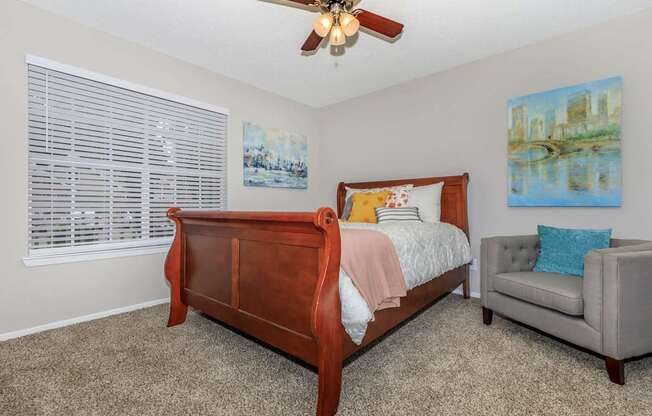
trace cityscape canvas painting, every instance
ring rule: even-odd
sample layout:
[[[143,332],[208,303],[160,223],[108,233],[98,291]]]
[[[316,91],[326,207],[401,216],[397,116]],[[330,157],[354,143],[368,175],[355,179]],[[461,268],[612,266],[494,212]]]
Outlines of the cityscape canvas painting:
[[[580,206],[613,207],[621,206],[622,200],[621,135],[622,105],[622,77],[617,77],[512,99],[508,104],[508,163],[509,181],[508,204],[512,206]]]
[[[288,132],[278,129],[266,128],[252,123],[244,122],[244,186],[308,189],[308,157],[307,138],[301,135]]]

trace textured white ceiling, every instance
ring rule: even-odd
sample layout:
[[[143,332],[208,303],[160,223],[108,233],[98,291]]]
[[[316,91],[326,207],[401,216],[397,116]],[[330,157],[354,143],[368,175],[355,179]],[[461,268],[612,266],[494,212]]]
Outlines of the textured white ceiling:
[[[392,44],[364,33],[339,56],[334,55],[329,47],[323,47],[313,56],[301,56],[300,47],[309,33],[316,14],[281,0],[23,0],[29,3],[98,29],[314,107],[322,107],[501,52],[521,47],[546,38],[572,31],[618,16],[629,14],[652,6],[652,0],[361,0],[359,6],[403,23],[407,26],[401,38]]]

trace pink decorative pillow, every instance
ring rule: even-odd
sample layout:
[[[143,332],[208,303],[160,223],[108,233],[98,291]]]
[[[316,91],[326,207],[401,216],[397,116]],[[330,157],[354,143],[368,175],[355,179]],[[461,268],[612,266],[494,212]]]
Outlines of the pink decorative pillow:
[[[392,189],[392,193],[388,196],[385,203],[385,207],[390,208],[400,208],[408,206],[410,192],[413,187],[412,185],[408,185],[397,189]]]

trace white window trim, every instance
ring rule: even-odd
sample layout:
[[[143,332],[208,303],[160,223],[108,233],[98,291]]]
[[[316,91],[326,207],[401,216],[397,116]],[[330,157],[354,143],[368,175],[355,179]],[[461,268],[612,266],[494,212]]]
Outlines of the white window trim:
[[[172,239],[167,237],[166,239],[135,241],[130,243],[121,243],[67,247],[59,249],[47,249],[39,250],[51,253],[44,253],[32,254],[23,258],[22,261],[26,267],[34,267],[70,263],[135,256],[164,253],[169,251]]]
[[[79,246],[31,251],[22,260],[26,267],[33,267],[125,257],[164,253],[168,252],[173,238],[154,239],[84,246]],[[230,112],[227,108],[221,107],[134,83],[58,62],[49,59],[27,54],[25,59],[26,63],[103,83],[187,105],[229,116]],[[226,182],[226,177],[222,180]]]
[[[49,59],[27,54],[26,57],[26,63],[84,78],[141,93],[157,97],[171,101],[226,115],[230,115],[230,110],[226,108],[217,106],[167,92],[112,77],[73,66],[57,62]]]

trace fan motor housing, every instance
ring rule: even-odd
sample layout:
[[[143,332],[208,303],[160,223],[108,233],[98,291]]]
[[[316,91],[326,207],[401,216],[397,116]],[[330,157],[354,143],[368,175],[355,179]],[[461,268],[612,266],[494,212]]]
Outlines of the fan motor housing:
[[[353,6],[353,1],[349,0],[321,0],[321,7],[325,8],[334,13],[340,11],[346,11],[350,10]]]

